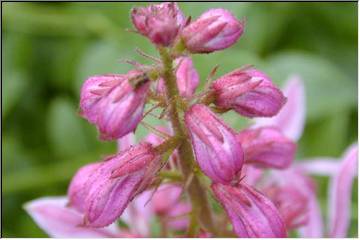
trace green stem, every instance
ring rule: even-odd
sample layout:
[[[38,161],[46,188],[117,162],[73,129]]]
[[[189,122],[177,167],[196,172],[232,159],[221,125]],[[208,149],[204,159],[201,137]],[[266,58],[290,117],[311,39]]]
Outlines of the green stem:
[[[180,161],[179,161],[182,173],[186,182],[193,172],[194,157],[191,145],[187,137],[186,129],[183,120],[179,118],[178,104],[181,100],[177,86],[173,66],[173,60],[167,48],[159,48],[160,53],[164,68],[163,73],[163,77],[166,89],[166,94],[169,106],[169,115],[175,136],[180,136],[183,140],[179,146],[178,150]],[[201,184],[197,176],[194,176],[189,186],[186,190],[191,201],[194,214],[197,216],[197,220],[204,229],[212,233],[214,237],[218,235],[214,225],[209,203],[207,197],[206,191]],[[196,236],[196,232],[191,231],[192,235]]]

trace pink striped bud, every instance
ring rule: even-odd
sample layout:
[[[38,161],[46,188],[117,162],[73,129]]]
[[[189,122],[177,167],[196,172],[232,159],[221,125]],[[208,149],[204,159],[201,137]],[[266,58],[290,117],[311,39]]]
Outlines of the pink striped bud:
[[[164,3],[153,5],[146,7],[133,8],[131,12],[131,18],[134,25],[140,34],[144,35],[148,38],[155,44],[159,45],[168,46],[172,44],[173,40],[177,37],[179,30],[183,27],[185,23],[185,19],[181,11],[176,3],[171,2],[169,3]]]
[[[296,144],[281,133],[281,131],[274,127],[262,127],[255,129],[247,129],[240,132],[237,136],[237,138],[243,148],[245,160],[246,163],[251,163],[263,167],[270,167],[283,169],[289,167],[293,160],[295,156],[296,150]]]
[[[236,70],[225,75],[216,80],[212,85],[216,98],[215,104],[226,109],[232,109],[244,116],[251,117],[270,117],[276,115],[287,100],[282,93],[272,82],[270,78],[263,73],[253,68],[249,69],[243,70]]]
[[[93,173],[101,164],[102,163],[94,163],[83,166],[79,169],[73,178],[69,186],[68,191],[69,205],[74,208],[78,210],[80,212],[84,212],[84,201],[87,195],[87,192],[85,187],[90,177]]]
[[[181,35],[183,41],[186,47],[190,52],[195,53],[209,53],[217,50],[221,50],[231,46],[236,42],[243,32],[244,28],[244,23],[238,20],[227,10],[218,8],[220,9],[212,9],[204,13],[196,20],[187,26],[182,30]]]
[[[243,152],[241,147],[236,138],[234,131],[229,127],[204,105],[196,104],[191,107],[185,114],[185,123],[191,137],[192,145],[196,159],[202,171],[214,181],[226,184],[231,182],[239,173],[243,164]]]
[[[80,101],[81,115],[89,121],[97,126],[101,134],[100,138],[104,140],[112,140],[117,139],[129,133],[135,129],[142,117],[147,91],[149,88],[149,83],[141,72],[137,71],[132,71],[125,75],[111,75],[95,76],[87,79],[82,88]],[[129,80],[144,77],[145,82],[141,83],[136,87],[133,87],[129,82]]]
[[[160,164],[160,156],[156,154],[150,144],[141,143],[106,159],[90,176],[85,187],[87,194],[85,201],[85,220],[87,226],[94,227],[103,227],[115,221],[122,213],[129,203],[136,195],[144,190],[151,183],[155,173],[159,170]]]
[[[189,98],[195,93],[196,89],[199,84],[199,75],[193,65],[192,59],[189,57],[180,57],[175,60],[175,63],[177,67],[176,73],[177,83],[177,87],[178,85],[179,92],[182,97]],[[157,91],[161,93],[165,93],[165,88],[163,79],[162,78],[158,80],[158,82]]]
[[[267,237],[272,238],[286,237],[287,234],[284,223],[279,213],[273,203],[262,194],[256,190],[245,184],[240,184],[239,186],[235,187],[228,185],[224,185],[217,183],[213,183],[211,187],[216,198],[225,209],[232,223],[235,233],[240,237],[259,237],[263,238]]]

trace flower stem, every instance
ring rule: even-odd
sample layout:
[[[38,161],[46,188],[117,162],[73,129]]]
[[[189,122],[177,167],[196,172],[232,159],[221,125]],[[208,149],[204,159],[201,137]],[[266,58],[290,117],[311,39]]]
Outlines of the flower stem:
[[[175,136],[179,136],[182,140],[181,144],[179,145],[178,150],[180,161],[179,161],[182,173],[185,181],[193,174],[194,154],[193,156],[192,148],[187,136],[186,129],[184,125],[184,121],[180,119],[178,106],[182,104],[177,103],[181,100],[176,82],[176,78],[174,74],[173,64],[173,60],[168,49],[164,48],[159,48],[160,53],[163,66],[163,77],[166,89],[166,95],[169,106],[169,115],[171,123]],[[193,213],[197,215],[197,220],[204,229],[212,233],[214,237],[218,235],[214,225],[209,203],[207,197],[206,191],[201,184],[197,176],[194,176],[186,190],[191,201]],[[195,236],[197,233],[193,231],[189,231]]]

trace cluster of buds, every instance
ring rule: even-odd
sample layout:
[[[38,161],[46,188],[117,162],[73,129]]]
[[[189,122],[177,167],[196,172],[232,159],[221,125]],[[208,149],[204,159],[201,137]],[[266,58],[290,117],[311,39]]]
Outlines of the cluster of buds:
[[[135,8],[131,11],[131,19],[137,32],[150,40],[158,49],[161,59],[150,57],[156,61],[150,66],[135,64],[136,69],[124,74],[94,76],[86,80],[81,90],[80,103],[81,115],[98,128],[101,140],[118,140],[119,152],[99,162],[89,164],[79,169],[69,185],[67,200],[43,200],[27,207],[37,223],[54,236],[87,236],[120,237],[125,236],[150,237],[150,221],[160,221],[162,236],[217,237],[237,236],[242,237],[286,237],[288,230],[305,224],[307,219],[303,210],[308,207],[310,187],[299,191],[286,184],[268,177],[264,183],[259,180],[266,169],[286,169],[291,165],[296,151],[296,143],[275,124],[267,126],[256,124],[239,132],[235,131],[220,118],[221,113],[232,110],[247,118],[268,118],[276,116],[286,104],[287,99],[267,75],[252,67],[240,68],[216,79],[201,93],[195,95],[200,79],[191,59],[191,54],[208,53],[225,49],[235,44],[244,32],[244,23],[226,9],[211,9],[193,21],[185,17],[175,2]],[[146,115],[156,108],[162,108],[162,114],[156,117],[169,120],[169,125],[152,127],[144,124],[152,132],[136,145],[133,134]],[[224,210],[215,214],[209,203],[208,191]],[[62,214],[48,216],[40,210],[45,201],[48,205],[43,207],[47,213],[52,207]],[[118,219],[128,225],[124,227],[113,226]],[[144,113],[145,104],[154,104],[150,111]],[[231,232],[227,225],[231,223],[234,228]],[[52,230],[57,223],[60,230]]]

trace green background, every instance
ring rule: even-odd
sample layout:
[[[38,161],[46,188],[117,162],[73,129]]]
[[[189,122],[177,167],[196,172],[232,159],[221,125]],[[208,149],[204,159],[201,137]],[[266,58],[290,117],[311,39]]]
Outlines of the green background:
[[[148,53],[156,55],[154,47],[143,37],[124,30],[131,27],[129,17],[129,9],[139,3],[2,3],[3,20],[2,43],[3,50],[2,67],[2,110],[3,149],[2,153],[3,237],[39,237],[46,236],[34,223],[21,207],[25,202],[45,195],[64,195],[71,176],[83,164],[98,160],[103,156],[116,152],[115,143],[100,142],[95,128],[78,115],[79,89],[84,80],[90,75],[108,73],[124,73],[131,68],[121,60],[134,59],[145,63],[149,62],[135,53],[134,48],[138,47]],[[224,51],[207,55],[198,55],[193,58],[203,83],[207,75],[216,64],[220,65],[217,76],[245,64],[252,64],[268,73],[280,87],[290,74],[300,74],[305,82],[307,97],[307,119],[305,131],[299,143],[298,159],[319,156],[340,156],[346,147],[357,139],[357,3],[180,3],[185,15],[191,15],[193,19],[206,9],[213,7],[229,8],[238,18],[246,18],[246,31],[235,46]],[[328,178],[318,177],[318,191],[325,219]],[[350,236],[357,236],[357,182],[354,187]],[[245,121],[231,112],[224,117],[236,129],[243,127]],[[139,136],[145,136],[145,130],[140,126]],[[152,118],[147,123],[156,123]]]

